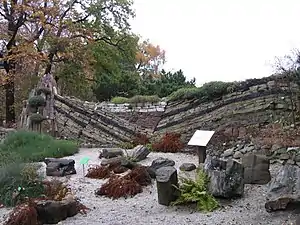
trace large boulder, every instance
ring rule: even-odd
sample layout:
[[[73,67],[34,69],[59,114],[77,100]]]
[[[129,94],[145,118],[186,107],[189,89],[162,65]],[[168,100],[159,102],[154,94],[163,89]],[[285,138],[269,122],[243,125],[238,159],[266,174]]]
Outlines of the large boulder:
[[[46,158],[44,161],[47,166],[46,169],[46,175],[49,176],[55,176],[59,177],[74,174],[76,174],[75,165],[75,161],[72,159],[62,159],[50,158]]]
[[[270,163],[269,159],[264,156],[251,153],[242,157],[242,164],[244,167],[244,183],[247,184],[267,184],[271,179],[269,168]]]
[[[155,178],[156,176],[156,172],[159,168],[171,166],[171,167],[175,165],[175,162],[173,160],[166,158],[160,157],[154,160],[153,161],[150,167],[148,167],[148,171],[151,177],[151,178]]]
[[[184,163],[178,168],[182,171],[192,171],[196,169],[197,168],[195,164],[191,163]]]
[[[268,212],[285,209],[287,208],[288,204],[293,203],[300,204],[300,168],[296,166],[287,164],[281,168],[277,174],[270,183],[269,189],[267,193],[266,202],[265,207]]]
[[[61,221],[66,219],[66,218],[75,216],[78,212],[78,206],[76,201],[74,200],[53,201],[47,200],[43,200],[45,201],[38,201],[35,207],[37,211],[38,219],[42,224],[56,224]]]
[[[171,166],[166,166],[168,167],[162,167],[156,170],[156,181],[157,185],[158,201],[159,204],[169,206],[172,201],[175,201],[178,196],[176,187],[178,187],[178,179],[177,172],[176,168],[175,168]]]
[[[243,165],[236,161],[231,159],[227,161],[219,159],[215,159],[209,156],[206,160],[204,165],[204,169],[210,179],[209,186],[209,190],[212,195],[216,197],[230,198],[235,197],[239,197],[243,195],[244,191],[244,169]]]

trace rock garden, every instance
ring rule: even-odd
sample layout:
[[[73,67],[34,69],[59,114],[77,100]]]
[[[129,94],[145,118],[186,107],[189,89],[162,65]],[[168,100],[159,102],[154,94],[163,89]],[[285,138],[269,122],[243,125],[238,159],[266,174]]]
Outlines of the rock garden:
[[[276,150],[267,156],[251,143],[235,147],[227,150],[219,157],[208,155],[204,163],[199,165],[196,154],[181,153],[180,134],[167,134],[160,140],[155,143],[150,144],[146,138],[139,138],[139,144],[132,148],[78,148],[77,144],[71,141],[59,140],[38,133],[25,131],[18,131],[10,134],[1,145],[1,190],[0,195],[2,220],[2,224],[8,225],[19,224],[80,224],[167,224],[171,223],[186,224],[296,224],[298,209],[300,184],[299,180],[300,170],[296,163],[288,163],[288,160],[297,159],[297,149],[293,148],[285,149],[285,154],[292,158],[282,162],[272,161],[280,157],[278,152],[283,152],[282,148]],[[236,157],[237,152],[241,152],[241,157]]]

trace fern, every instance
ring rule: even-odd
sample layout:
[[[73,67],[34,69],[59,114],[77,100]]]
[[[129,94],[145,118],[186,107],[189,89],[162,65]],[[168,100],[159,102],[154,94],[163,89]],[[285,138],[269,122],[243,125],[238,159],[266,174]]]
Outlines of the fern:
[[[196,179],[195,181],[189,178],[180,177],[181,183],[181,184],[179,188],[175,187],[179,190],[180,194],[179,198],[176,201],[172,202],[172,205],[178,205],[190,203],[196,203],[197,205],[197,210],[207,212],[213,211],[219,207],[219,204],[217,200],[207,191],[207,187],[209,180],[207,176],[203,170],[198,170],[197,172]]]

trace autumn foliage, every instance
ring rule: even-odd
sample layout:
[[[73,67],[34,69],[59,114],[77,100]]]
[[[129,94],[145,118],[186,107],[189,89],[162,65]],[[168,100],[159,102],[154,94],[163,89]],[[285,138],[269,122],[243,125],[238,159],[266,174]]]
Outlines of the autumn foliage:
[[[146,168],[147,167],[142,166],[138,166],[136,167],[126,175],[125,174],[124,179],[133,180],[135,180],[138,184],[142,186],[146,186],[150,184],[151,184],[151,178]]]
[[[150,143],[150,141],[146,134],[143,134],[140,133],[136,134],[136,135],[133,140],[133,144],[136,146],[137,145],[145,145],[149,143]]]
[[[103,195],[113,199],[115,199],[123,197],[131,197],[137,194],[142,192],[142,186],[146,186],[150,184],[151,184],[151,179],[149,174],[147,171],[146,167],[142,166],[138,166],[134,168],[129,172],[129,173],[124,176],[118,176],[113,174],[106,183],[101,186],[96,192],[97,195]]]
[[[148,41],[143,41],[139,46],[139,50],[136,55],[136,59],[138,64],[137,69],[142,76],[146,78],[149,77],[159,77],[159,72],[160,68],[165,62],[165,51],[161,49],[159,45],[154,45]]]
[[[10,215],[9,219],[6,221],[5,225],[40,225],[38,218],[37,212],[34,206],[34,203],[32,202],[28,202],[30,203],[26,203],[16,206],[13,211]]]
[[[168,152],[175,153],[180,151],[184,146],[180,138],[181,136],[180,134],[174,133],[166,133],[162,138],[161,140],[156,143],[153,143],[152,146],[153,151],[162,152]]]
[[[102,185],[100,189],[95,193],[99,195],[104,195],[113,199],[115,199],[123,197],[131,197],[137,194],[142,192],[142,186],[138,184],[135,180],[130,179],[126,179],[123,177],[111,177],[106,183]]]

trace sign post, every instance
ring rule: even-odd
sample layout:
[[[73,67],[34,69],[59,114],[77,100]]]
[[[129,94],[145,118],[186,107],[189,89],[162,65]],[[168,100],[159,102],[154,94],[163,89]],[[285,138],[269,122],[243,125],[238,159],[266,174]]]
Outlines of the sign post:
[[[215,132],[215,131],[197,130],[196,131],[188,143],[189,146],[196,146],[197,148],[197,152],[199,163],[200,164],[205,162],[206,156],[206,147],[212,137]]]

